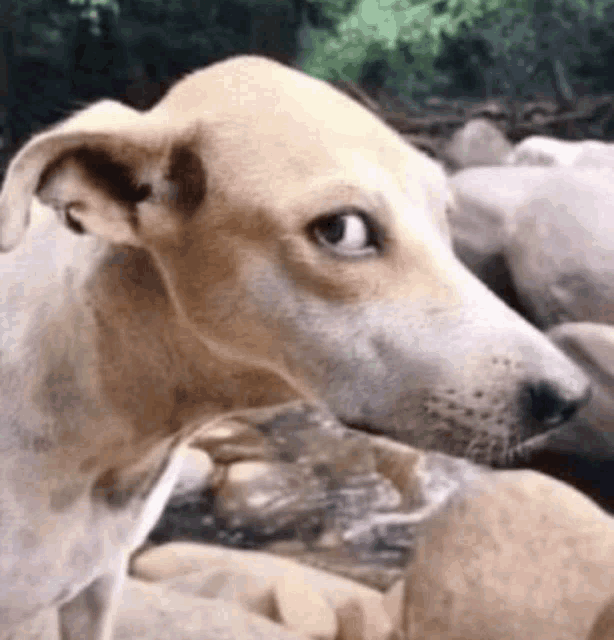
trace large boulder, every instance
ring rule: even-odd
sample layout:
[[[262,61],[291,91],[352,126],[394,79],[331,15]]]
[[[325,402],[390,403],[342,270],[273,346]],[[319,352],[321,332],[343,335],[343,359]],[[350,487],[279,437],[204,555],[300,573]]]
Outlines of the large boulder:
[[[537,184],[528,188],[524,202],[516,209],[505,240],[504,255],[520,298],[532,310],[533,318],[538,325],[545,328],[564,321],[586,321],[610,323],[614,321],[614,228],[611,223],[614,198],[614,169],[562,168],[553,171]]]
[[[113,640],[212,640],[307,640],[305,636],[263,617],[247,612],[236,603],[218,599],[206,599],[170,589],[165,586],[128,578],[124,586],[114,629]],[[55,610],[47,609],[6,636],[0,631],[0,639],[5,640],[59,640],[57,614]]]
[[[614,567],[614,521],[585,496],[561,482],[532,471],[491,471],[481,470],[469,488],[450,503],[448,509],[431,521],[415,560],[410,566],[401,599],[398,590],[390,594],[391,600],[402,603],[399,612],[402,627],[408,638],[436,638],[440,640],[463,640],[478,638],[493,640],[579,640],[586,638],[592,621],[611,592]]]
[[[239,638],[246,640],[306,640],[304,636],[262,617],[247,612],[237,604],[223,600],[201,598],[167,588],[163,585],[150,584],[136,580],[128,579],[124,589],[112,640],[134,640],[138,638],[145,640],[201,640],[205,636],[209,640],[227,640],[231,638]]]
[[[473,118],[454,133],[443,150],[443,154],[450,166],[456,170],[474,166],[495,165],[500,165],[504,163],[505,159],[513,149],[512,145],[505,135],[489,118]]]
[[[466,266],[506,303],[524,316],[531,314],[518,297],[504,253],[505,244],[516,209],[525,199],[528,191],[547,177],[552,170],[544,167],[477,167],[461,171],[450,179],[455,192],[455,206],[450,207],[448,214],[454,249],[457,255]]]
[[[570,141],[544,136],[529,136],[515,146],[505,159],[505,163],[510,165],[567,166],[614,166],[614,147],[610,144],[595,140]]]
[[[449,210],[449,223],[456,251],[464,262],[473,270],[479,269],[481,263],[495,255],[503,252],[505,240],[516,210],[526,199],[531,189],[540,184],[552,174],[550,169],[539,167],[476,167],[461,171],[450,178],[455,196],[455,206]]]
[[[519,305],[535,324],[543,328],[565,321],[612,322],[614,307],[614,229],[610,223],[612,203],[614,199],[614,168],[596,168],[492,167],[464,171],[452,178],[457,204],[449,213],[450,225],[456,252],[464,263],[498,293],[496,279],[502,274],[490,270],[493,256],[502,257]]]
[[[264,616],[308,637],[325,640],[386,640],[393,630],[391,621],[383,606],[383,597],[380,592],[341,577],[306,566],[291,560],[264,553],[235,550],[207,545],[175,542],[147,550],[133,561],[132,570],[138,578],[156,582],[173,590],[197,596],[237,602],[246,610]]]

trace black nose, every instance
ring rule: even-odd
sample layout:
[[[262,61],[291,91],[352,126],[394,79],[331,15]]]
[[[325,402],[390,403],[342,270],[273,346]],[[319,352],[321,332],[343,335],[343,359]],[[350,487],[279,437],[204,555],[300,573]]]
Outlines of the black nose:
[[[552,428],[570,419],[577,411],[581,407],[589,401],[591,394],[590,385],[586,388],[580,396],[567,397],[554,385],[545,381],[528,384],[528,391],[531,416],[548,428]]]

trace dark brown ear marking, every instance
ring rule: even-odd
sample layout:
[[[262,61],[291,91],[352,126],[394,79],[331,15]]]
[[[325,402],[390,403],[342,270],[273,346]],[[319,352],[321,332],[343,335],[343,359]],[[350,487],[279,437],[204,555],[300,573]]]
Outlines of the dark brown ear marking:
[[[105,192],[113,199],[128,204],[136,204],[147,198],[151,192],[151,185],[140,185],[135,181],[134,170],[129,166],[120,162],[104,150],[84,147],[72,153],[73,157],[83,168],[91,179],[93,184]]]
[[[83,224],[78,220],[72,217],[70,210],[72,205],[70,204],[66,206],[64,213],[65,221],[69,229],[78,234],[85,234],[86,230]]]
[[[173,205],[187,217],[191,216],[202,202],[206,192],[206,173],[199,156],[186,145],[178,145],[173,148],[170,155],[169,168],[167,178],[176,188],[176,199]]]
[[[40,192],[56,170],[69,158],[76,162],[85,174],[91,186],[104,192],[108,197],[122,204],[127,214],[127,221],[135,232],[138,226],[138,221],[136,205],[150,196],[153,188],[148,184],[139,184],[135,178],[136,172],[128,163],[119,160],[104,149],[84,145],[78,148],[69,150],[61,155],[47,167],[40,177],[36,191]],[[87,228],[78,217],[78,211],[83,208],[84,203],[77,200],[64,203],[62,209],[58,210],[68,228],[78,234],[84,234],[88,232]]]
[[[93,185],[106,193],[113,199],[128,205],[134,205],[146,199],[151,194],[151,186],[138,184],[135,179],[134,171],[130,166],[119,161],[105,150],[84,146],[79,148],[68,151],[47,167],[40,178],[37,191],[42,188],[52,173],[69,157],[73,158],[85,172]]]

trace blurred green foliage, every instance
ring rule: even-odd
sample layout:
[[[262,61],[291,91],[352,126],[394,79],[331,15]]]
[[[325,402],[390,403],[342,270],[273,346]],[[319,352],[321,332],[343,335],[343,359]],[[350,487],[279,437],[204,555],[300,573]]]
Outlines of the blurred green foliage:
[[[519,95],[532,86],[554,85],[563,98],[571,80],[584,76],[593,90],[614,89],[614,42],[610,39],[614,24],[614,0],[0,0],[0,35],[10,30],[15,44],[12,51],[4,38],[4,66],[21,65],[27,78],[36,76],[37,95],[27,96],[27,80],[20,82],[22,95],[10,99],[34,104],[51,101],[49,90],[43,91],[45,65],[50,68],[49,77],[67,76],[71,101],[94,99],[96,92],[114,90],[122,98],[122,84],[129,85],[139,64],[149,83],[163,83],[189,70],[235,53],[256,52],[299,64],[307,72],[323,78],[352,80],[375,90],[381,87],[405,97],[464,92],[483,97],[498,93]],[[58,108],[65,108],[59,97],[68,95],[65,89],[55,89]],[[89,90],[81,89],[88,78],[88,64],[94,64]],[[104,76],[113,75],[113,82],[103,82]],[[88,49],[97,43],[102,53]]]
[[[456,41],[482,41],[486,54],[477,64],[487,62],[503,86],[514,89],[524,84],[545,59],[563,57],[567,66],[576,67],[583,59],[599,55],[599,47],[594,44],[594,33],[608,24],[611,30],[614,0],[360,0],[352,12],[340,20],[335,33],[319,33],[313,40],[312,50],[304,57],[303,66],[308,73],[327,79],[344,78],[360,82],[366,68],[379,62],[388,86],[410,94],[422,91],[432,91],[442,80],[437,63],[447,44]]]

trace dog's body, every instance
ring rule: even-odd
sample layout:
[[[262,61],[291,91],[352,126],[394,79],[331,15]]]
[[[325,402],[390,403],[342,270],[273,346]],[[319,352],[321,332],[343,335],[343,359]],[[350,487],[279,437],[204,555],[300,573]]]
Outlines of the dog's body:
[[[444,174],[436,164],[406,144],[375,117],[323,83],[269,61],[251,57],[234,59],[185,78],[153,110],[142,114],[110,101],[98,103],[31,141],[11,163],[0,199],[0,248],[16,252],[3,256],[0,424],[0,540],[0,622],[3,630],[47,606],[59,606],[63,640],[108,638],[113,603],[130,549],[141,541],[163,507],[180,461],[171,455],[195,428],[224,414],[248,411],[302,397],[326,403],[344,422],[487,462],[503,462],[527,441],[569,417],[587,396],[587,378],[545,338],[502,304],[455,260],[447,233],[445,209],[449,198]],[[59,214],[31,221],[30,235],[23,241],[34,194]],[[39,260],[47,250],[56,273],[51,282]]]

